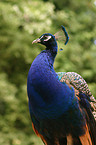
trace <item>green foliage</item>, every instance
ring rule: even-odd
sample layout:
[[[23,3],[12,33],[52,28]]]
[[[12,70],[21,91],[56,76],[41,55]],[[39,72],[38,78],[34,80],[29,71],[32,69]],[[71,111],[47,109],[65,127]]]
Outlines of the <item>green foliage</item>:
[[[68,0],[61,1],[55,0],[42,0],[38,1],[26,0],[1,0],[0,3],[0,144],[13,145],[29,145],[33,144],[38,145],[42,144],[41,142],[33,133],[31,125],[31,120],[29,115],[26,86],[27,78],[28,71],[33,60],[40,52],[44,47],[38,44],[32,45],[31,42],[45,32],[49,32],[53,34],[60,30],[60,26],[64,25],[66,28],[70,38],[70,40],[67,46],[64,46],[64,42],[58,42],[59,48],[61,47],[65,49],[58,52],[54,66],[56,71],[74,71],[78,73],[84,77],[89,84],[89,87],[95,97],[96,97],[95,89],[96,87],[96,46],[94,42],[96,38],[96,6],[94,5],[94,1],[84,0],[85,1],[75,0],[70,1]]]

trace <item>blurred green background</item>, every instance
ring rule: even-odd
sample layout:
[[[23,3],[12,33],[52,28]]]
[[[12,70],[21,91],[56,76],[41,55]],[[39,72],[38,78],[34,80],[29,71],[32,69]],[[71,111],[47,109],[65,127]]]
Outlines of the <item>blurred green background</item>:
[[[88,83],[90,90],[96,98],[95,88],[96,89],[96,0],[83,0],[85,1],[77,0],[0,0],[0,145],[42,145],[41,141],[33,132],[31,125],[31,121],[28,108],[28,104],[26,84],[27,80],[28,71],[33,60],[40,52],[45,47],[38,44],[32,45],[31,42],[45,32],[49,32],[53,34],[60,30],[61,25],[65,26],[69,35],[70,40],[67,46],[62,45],[65,42],[59,42],[59,47],[63,46],[64,51],[58,51],[54,66],[56,71],[64,71],[62,72],[73,71],[79,73]]]

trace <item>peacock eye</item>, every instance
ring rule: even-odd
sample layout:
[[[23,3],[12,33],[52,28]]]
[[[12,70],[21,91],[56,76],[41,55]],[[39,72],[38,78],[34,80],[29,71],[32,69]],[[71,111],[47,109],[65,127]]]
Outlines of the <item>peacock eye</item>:
[[[43,38],[46,39],[49,37],[45,35]]]
[[[46,36],[46,35],[42,38],[44,38],[44,41],[49,41],[47,40],[51,39],[51,36]]]

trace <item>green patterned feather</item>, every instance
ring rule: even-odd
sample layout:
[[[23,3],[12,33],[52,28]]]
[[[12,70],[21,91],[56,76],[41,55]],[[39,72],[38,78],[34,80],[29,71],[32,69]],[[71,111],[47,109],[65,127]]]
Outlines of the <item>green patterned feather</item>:
[[[96,100],[93,96],[89,88],[88,89],[88,85],[84,79],[78,74],[74,72],[66,72],[68,73],[64,72],[58,72],[57,75],[58,73],[59,80],[63,83],[64,82],[71,85],[72,86],[77,90],[83,93],[88,96],[89,96],[91,101],[90,102],[92,108],[93,114],[95,118],[96,121]]]

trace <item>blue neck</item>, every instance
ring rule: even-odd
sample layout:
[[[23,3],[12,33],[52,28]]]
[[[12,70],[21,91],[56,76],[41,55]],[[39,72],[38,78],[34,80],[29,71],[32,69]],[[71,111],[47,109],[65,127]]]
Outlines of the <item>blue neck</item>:
[[[30,108],[30,113],[31,111],[35,113],[35,116],[37,113],[37,117],[42,118],[46,116],[47,118],[47,116],[52,118],[53,116],[53,119],[56,114],[57,111],[59,116],[61,110],[61,114],[68,109],[68,106],[71,102],[74,91],[70,90],[68,86],[66,84],[62,84],[58,79],[58,77],[54,70],[53,65],[55,57],[57,53],[56,48],[54,49],[53,50],[47,49],[45,50],[40,53],[33,62],[29,71],[28,78],[27,87],[28,85],[28,94],[30,102],[29,106]],[[57,110],[56,112],[56,108],[60,108]],[[51,111],[52,113],[52,114],[50,113]],[[54,52],[52,51],[54,50]],[[65,104],[65,108],[64,106]],[[55,110],[55,114],[54,112]],[[68,96],[70,97],[67,97]]]

